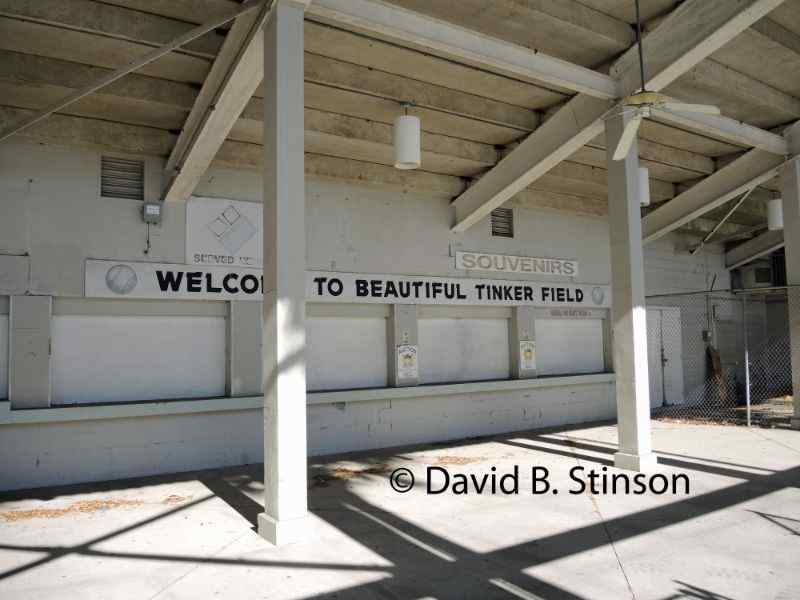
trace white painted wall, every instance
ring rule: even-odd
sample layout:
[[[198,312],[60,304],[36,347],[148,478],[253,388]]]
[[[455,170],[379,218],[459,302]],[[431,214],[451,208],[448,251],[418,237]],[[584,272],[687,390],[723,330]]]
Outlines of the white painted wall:
[[[8,360],[9,356],[8,315],[0,314],[0,399],[6,399],[8,396]]]
[[[263,418],[260,411],[230,411],[232,412],[182,415],[13,426],[0,426],[0,490],[105,480],[259,462],[263,459]]]
[[[145,255],[146,227],[140,218],[141,202],[100,197],[100,153],[29,144],[1,144],[0,152],[0,253],[13,254],[28,253],[30,257],[30,277],[25,289],[7,290],[12,293],[52,294],[62,296],[83,296],[83,262],[86,257],[164,262],[182,261],[184,257],[184,229],[185,213],[183,204],[170,205],[164,212],[164,225],[151,228],[151,250]],[[147,175],[158,173],[161,168],[160,159],[147,159]],[[150,176],[147,185],[150,197],[156,196],[159,183],[155,176]]]
[[[0,426],[0,490],[103,480],[261,462],[263,458],[263,417],[260,410],[227,412],[12,426]],[[591,384],[571,387],[511,392],[479,393],[338,405],[310,406],[308,412],[308,438],[310,455],[318,455],[432,441],[453,439],[611,418],[614,413],[613,384]]]
[[[307,387],[311,391],[351,389],[375,387],[387,387],[388,372],[387,357],[387,324],[384,318],[310,317],[306,319],[307,353]]]
[[[327,454],[353,450],[365,450],[384,447],[471,437],[614,418],[615,410],[614,386],[610,384],[593,384],[509,392],[457,394],[449,396],[425,397],[423,387],[420,398],[369,402],[350,405],[328,405],[310,406],[308,414],[308,430],[311,454]]]
[[[99,403],[179,398],[222,397],[225,393],[226,322],[220,317],[76,316],[54,316],[52,322],[52,389],[54,405]]]
[[[507,274],[502,278],[609,284],[610,270],[607,224],[604,220],[544,213],[523,209],[515,209],[515,226],[520,235],[515,239],[492,237],[488,218],[463,234],[451,234],[452,210],[449,201],[416,194],[402,194],[349,185],[308,181],[307,188],[308,265],[311,269],[355,272],[498,278],[498,273],[458,270],[454,266],[455,250],[476,250],[509,254],[572,258],[580,261],[580,278]]]
[[[494,273],[456,271],[452,260],[457,249],[580,260],[580,283],[610,283],[608,226],[605,220],[515,209],[517,239],[492,238],[487,219],[463,235],[451,234],[452,208],[446,199],[310,180],[307,184],[307,261],[308,269],[447,276],[496,277]],[[29,255],[0,262],[14,268],[0,293],[34,293],[81,297],[83,293],[83,263],[86,258],[180,262],[184,261],[184,205],[166,206],[163,226],[151,228],[151,249],[145,254],[146,226],[141,222],[139,202],[99,197],[99,153],[32,144],[2,144],[0,156],[0,254]],[[0,488],[72,482],[254,462],[262,458],[262,419],[258,411],[232,411],[209,414],[0,427],[0,454],[15,459],[0,461]],[[468,394],[309,408],[309,444],[317,454],[494,433],[613,417],[613,386],[605,384],[515,392]],[[158,356],[170,358],[155,365],[141,349],[156,347],[142,336],[137,338],[117,317],[107,331],[91,333],[105,340],[110,331],[124,331],[127,342],[139,349],[133,365],[124,363],[132,354],[122,346],[110,349],[107,357],[92,349],[63,347],[75,336],[68,331],[54,334],[57,401],[143,399],[167,392],[188,394],[161,369],[194,371],[197,363],[181,363],[206,353],[201,361],[211,378],[191,388],[209,395],[220,388],[219,327],[210,348],[197,347],[196,338],[160,339]],[[422,319],[421,348],[423,380],[507,377],[507,325],[503,318],[480,324],[427,323]],[[385,329],[362,321],[357,336],[340,338],[341,355],[331,359],[315,339],[329,324],[310,322],[310,365],[323,365],[309,373],[312,386],[384,385],[376,367],[386,359]],[[646,252],[648,293],[703,287],[718,267],[720,257],[687,259],[665,240]],[[262,189],[259,173],[213,168],[195,191],[199,195],[260,202]],[[156,199],[160,186],[161,159],[147,159],[147,197]],[[466,335],[471,341],[469,357],[451,350]],[[345,372],[340,362],[366,361],[362,372]],[[366,354],[357,339],[373,339],[376,345]],[[569,281],[555,276],[537,276],[538,281]],[[487,359],[476,370],[478,352]],[[80,383],[74,373],[88,373]],[[507,278],[529,279],[518,273]],[[116,388],[105,383],[114,378]]]
[[[575,282],[608,284],[610,280],[608,229],[605,219],[559,215],[523,209],[515,209],[517,239],[492,238],[487,219],[460,236],[449,232],[452,213],[448,200],[335,183],[308,181],[307,186],[307,260],[310,269],[365,272],[492,277],[492,273],[457,271],[452,260],[457,249],[513,254],[553,256],[580,260],[580,276]],[[151,251],[145,255],[146,229],[139,216],[140,202],[99,197],[99,153],[43,145],[11,143],[0,147],[0,254],[30,254],[31,276],[29,287],[12,291],[82,296],[82,265],[85,257],[182,263],[185,252],[185,205],[179,203],[166,206],[163,226],[151,228]],[[728,289],[729,281],[721,248],[711,245],[692,258],[682,237],[673,234],[645,247],[647,295],[707,289],[716,273],[716,289]],[[197,189],[197,195],[255,201],[261,201],[261,181],[257,172],[211,169]],[[158,197],[162,160],[147,159],[149,196]],[[558,276],[536,276],[537,280],[566,281]],[[518,274],[507,277],[525,279],[526,275]]]
[[[690,246],[685,237],[673,233],[645,246],[644,250],[646,294],[650,296],[655,295],[708,290],[714,285],[714,290],[730,290],[730,275],[724,264],[724,248],[715,244],[709,244],[692,257],[689,252]]]

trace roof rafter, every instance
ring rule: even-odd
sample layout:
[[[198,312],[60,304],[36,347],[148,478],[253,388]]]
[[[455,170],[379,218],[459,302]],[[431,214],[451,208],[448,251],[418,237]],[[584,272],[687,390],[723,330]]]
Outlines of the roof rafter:
[[[753,260],[777,250],[785,245],[783,231],[767,231],[741,244],[726,252],[725,257],[725,264],[727,269],[732,269],[737,268]]]
[[[244,15],[258,7],[258,1],[252,0],[242,5],[238,10],[225,17],[219,18],[192,29],[175,39],[140,56],[126,65],[115,70],[89,85],[76,91],[52,105],[44,109],[27,119],[7,129],[0,134],[0,142],[29,127],[45,119],[54,113],[83,98],[103,88],[146,65],[155,61],[191,41],[239,16]]]
[[[786,162],[786,157],[772,154],[758,148],[754,148],[730,162],[716,172],[680,194],[644,217],[642,224],[643,237],[645,244],[653,241],[697,217],[701,216],[731,200],[738,195],[778,177],[781,168]],[[784,141],[788,149],[795,153],[799,152],[800,121],[784,130]]]
[[[602,73],[507,42],[408,10],[375,0],[314,0],[307,12],[311,15],[365,30],[427,50],[443,54],[469,64],[479,65],[507,75],[560,88],[584,93],[597,98],[614,98],[618,96],[616,81]]]
[[[597,135],[603,131],[603,118],[611,103],[581,93],[571,100],[497,165],[454,201],[456,217],[452,232],[463,232]],[[689,0],[664,19],[649,36],[644,58],[649,67],[646,84],[648,88],[657,91],[668,85],[744,29],[780,4],[783,0],[754,0],[734,4],[725,0]],[[733,137],[741,144],[750,135],[758,142],[746,144],[781,154],[787,152],[787,143],[780,136],[721,117],[708,118],[699,114],[701,127],[718,135],[721,130],[725,139]],[[615,74],[620,97],[639,90],[637,49],[635,45],[611,66],[611,73]],[[697,115],[677,115],[684,125],[691,129]]]
[[[701,216],[757,186],[777,176],[780,166],[784,163],[784,158],[758,149],[752,149],[735,160],[648,214],[643,218],[642,225],[643,242],[648,243],[654,241],[690,221]]]
[[[273,4],[272,0],[265,0],[259,10],[248,13],[237,18],[227,36],[198,95],[166,164],[167,181],[163,194],[164,202],[185,201],[193,191],[260,83],[263,75],[263,24],[268,18]]]

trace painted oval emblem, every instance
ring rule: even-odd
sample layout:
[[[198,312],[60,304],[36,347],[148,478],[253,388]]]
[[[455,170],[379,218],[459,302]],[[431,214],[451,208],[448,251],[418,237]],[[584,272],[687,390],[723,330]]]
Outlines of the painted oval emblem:
[[[591,293],[593,301],[595,305],[602,305],[605,297],[605,294],[603,289],[599,287],[594,287]]]
[[[136,287],[138,280],[136,273],[130,266],[119,264],[113,266],[108,270],[105,278],[107,286],[114,294],[125,295],[129,293]]]

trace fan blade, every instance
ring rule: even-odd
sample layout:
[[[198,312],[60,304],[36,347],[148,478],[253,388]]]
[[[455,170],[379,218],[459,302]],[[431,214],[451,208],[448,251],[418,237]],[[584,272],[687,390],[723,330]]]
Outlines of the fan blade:
[[[606,111],[600,116],[600,119],[605,121],[606,120],[614,115],[615,111],[619,110],[620,111],[619,115],[625,109],[623,102],[619,102],[614,104]]]
[[[642,120],[642,116],[635,116],[629,121],[625,127],[613,156],[613,160],[618,161],[623,160],[628,154],[636,138],[637,133]]]
[[[674,102],[667,102],[657,108],[665,109],[671,111],[684,112],[701,113],[705,114],[718,115],[722,113],[719,108],[711,105],[693,104]]]

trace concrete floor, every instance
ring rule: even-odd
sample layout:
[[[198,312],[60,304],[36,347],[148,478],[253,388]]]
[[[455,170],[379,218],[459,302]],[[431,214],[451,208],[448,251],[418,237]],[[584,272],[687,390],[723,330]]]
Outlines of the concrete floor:
[[[691,495],[639,496],[565,493],[577,486],[568,479],[568,470],[577,465],[601,469],[610,462],[616,436],[613,426],[597,426],[526,433],[315,461],[310,472],[310,499],[315,539],[277,549],[266,544],[254,531],[262,488],[258,466],[0,495],[0,597],[5,600],[51,598],[127,599],[276,598],[385,598],[626,599],[800,599],[800,433],[787,430],[654,423],[654,444],[663,462],[662,474],[685,473],[690,477]],[[426,495],[424,475],[429,465],[444,466],[451,474],[508,472],[517,464],[524,471],[520,495]],[[529,495],[531,465],[548,466],[552,482],[562,494]],[[392,491],[387,473],[400,465],[411,469],[419,483],[407,494]]]

